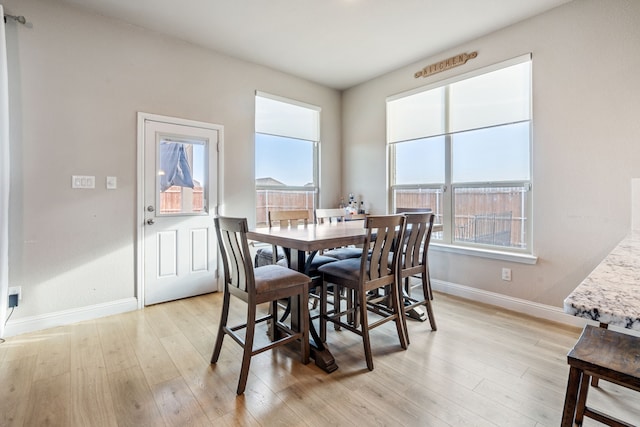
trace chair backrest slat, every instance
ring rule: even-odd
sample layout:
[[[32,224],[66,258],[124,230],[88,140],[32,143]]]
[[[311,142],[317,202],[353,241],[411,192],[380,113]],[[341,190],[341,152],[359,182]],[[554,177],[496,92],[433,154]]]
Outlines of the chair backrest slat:
[[[309,220],[309,212],[306,210],[287,210],[283,211],[268,211],[268,216],[269,228],[276,226],[282,227],[286,227],[297,226],[302,221],[304,225],[307,225]]]
[[[365,240],[365,248],[370,248],[369,257],[370,262],[362,261],[361,274],[364,273],[369,280],[378,280],[384,278],[391,280],[396,273],[396,268],[398,260],[398,251],[396,250],[403,238],[403,233],[405,217],[402,215],[382,215],[380,216],[368,216],[365,225],[367,232]],[[394,254],[390,265],[389,263],[389,255],[392,251]],[[368,271],[364,271],[366,267],[368,263]]]
[[[406,213],[405,238],[404,252],[401,260],[400,270],[406,269],[420,266],[426,262],[426,256],[430,240],[435,216],[431,213]]]
[[[332,222],[345,221],[346,211],[340,208],[336,208],[324,209],[320,208],[315,210],[316,218],[316,223],[321,224],[327,222],[331,223]]]
[[[225,286],[232,287],[243,292],[249,293],[254,291],[255,286],[255,279],[251,260],[251,256],[246,235],[248,230],[248,226],[246,218],[218,217],[214,219],[223,266],[225,279]]]

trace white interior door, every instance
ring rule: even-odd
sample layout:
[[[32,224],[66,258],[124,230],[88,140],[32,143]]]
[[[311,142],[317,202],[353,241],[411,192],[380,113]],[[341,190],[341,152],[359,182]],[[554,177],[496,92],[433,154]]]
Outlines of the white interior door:
[[[173,123],[144,118],[144,179],[144,213],[138,217],[143,219],[143,284],[144,304],[148,305],[216,291],[217,287],[216,271],[217,267],[216,239],[213,218],[218,201],[217,186],[218,150],[221,128],[215,125],[204,127]]]

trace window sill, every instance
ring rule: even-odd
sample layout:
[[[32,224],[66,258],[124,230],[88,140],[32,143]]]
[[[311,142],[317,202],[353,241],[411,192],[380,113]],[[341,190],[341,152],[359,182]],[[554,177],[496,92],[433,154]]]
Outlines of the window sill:
[[[436,243],[432,241],[430,244],[430,248],[438,252],[452,253],[456,254],[480,257],[518,263],[533,265],[537,263],[538,257],[530,254],[507,252],[503,251],[479,248],[473,248]]]

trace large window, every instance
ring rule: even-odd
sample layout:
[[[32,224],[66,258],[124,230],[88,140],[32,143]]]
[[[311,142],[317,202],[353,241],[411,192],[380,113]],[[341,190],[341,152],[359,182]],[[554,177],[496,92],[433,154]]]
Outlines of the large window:
[[[256,96],[255,168],[257,207],[256,218],[257,226],[266,226],[268,210],[308,209],[311,219],[317,203],[319,190],[318,183],[318,164],[320,108],[259,92]]]
[[[497,65],[408,93],[392,97],[387,100],[387,120],[392,211],[398,208],[429,208],[436,214],[437,222],[443,223],[443,232],[433,234],[433,239],[442,243],[525,252],[531,252],[531,65],[530,54]]]

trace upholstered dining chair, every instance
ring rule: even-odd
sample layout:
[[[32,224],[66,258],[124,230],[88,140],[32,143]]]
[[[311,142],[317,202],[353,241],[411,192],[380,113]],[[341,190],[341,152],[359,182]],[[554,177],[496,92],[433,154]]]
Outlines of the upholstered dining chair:
[[[429,248],[435,215],[431,213],[405,213],[405,225],[404,242],[401,249],[401,256],[399,260],[399,268],[400,280],[404,282],[404,291],[401,296],[401,302],[405,313],[419,306],[425,306],[432,331],[438,330],[433,312],[430,281],[427,254]],[[409,281],[410,277],[418,277],[421,281],[423,297],[419,299],[411,294],[411,289]],[[407,332],[407,341],[409,337]]]
[[[318,224],[324,224],[338,222],[345,222],[346,211],[340,208],[330,209],[324,209],[320,208],[315,210],[316,222]],[[338,259],[338,260],[350,258],[359,258],[362,254],[362,249],[354,247],[340,247],[322,251],[322,255]]]
[[[323,282],[321,294],[320,319],[321,338],[326,338],[326,323],[331,322],[362,337],[367,367],[370,371],[374,369],[370,340],[369,331],[389,321],[394,321],[402,349],[407,349],[405,316],[403,310],[400,306],[398,266],[399,256],[398,247],[403,238],[405,216],[401,215],[381,215],[379,216],[368,216],[365,221],[366,230],[364,248],[370,248],[367,256],[342,260],[321,266],[318,271],[322,274]],[[388,312],[379,314],[381,318],[370,324],[368,316],[368,294],[380,288],[388,290]],[[354,294],[354,304],[343,309],[336,303],[329,309],[327,290],[330,285],[337,286],[336,294],[342,286]],[[359,318],[359,322],[349,322],[349,317],[356,313]],[[389,253],[395,254],[389,263]],[[342,316],[347,316],[347,320],[343,321]]]
[[[408,208],[398,207],[396,209],[396,213],[433,213],[432,208]],[[432,290],[431,283],[428,271],[428,263],[425,258],[425,263],[427,270],[426,276],[428,293],[429,298],[433,301],[433,294]],[[405,277],[405,286],[406,290],[410,293],[412,289],[408,286],[409,284],[409,277]],[[414,277],[423,280],[424,276],[420,273],[412,277]],[[429,242],[431,237],[431,230],[429,236]],[[435,213],[434,216],[434,221],[435,219]],[[425,251],[425,256],[427,256],[426,253]]]
[[[306,210],[285,210],[283,211],[268,211],[268,218],[269,228],[279,226],[280,228],[287,227],[295,227],[301,225],[307,226],[309,219],[309,212]],[[286,251],[282,248],[275,245],[270,246],[272,247],[261,248],[256,251],[255,266],[278,263],[284,266],[289,266],[290,260],[287,255]],[[319,255],[315,255],[312,260],[308,273],[314,276],[318,267],[324,264],[335,261],[335,258]]]
[[[246,234],[248,227],[246,218],[216,217],[214,221],[224,272],[224,295],[220,321],[211,363],[217,363],[225,335],[228,335],[243,348],[243,352],[240,376],[237,388],[238,396],[244,392],[249,372],[251,357],[259,353],[296,340],[300,340],[301,350],[301,359],[304,364],[309,363],[309,333],[308,292],[311,279],[307,276],[294,270],[278,265],[269,265],[253,268]],[[278,319],[278,300],[297,296],[300,307],[297,330],[293,330],[293,325],[288,326]],[[232,296],[247,304],[247,316],[246,323],[233,326],[227,324]],[[263,346],[254,346],[256,324],[269,321],[273,330],[274,340]],[[258,304],[270,303],[270,313],[256,319]],[[235,331],[245,330],[244,338]]]
[[[297,226],[301,224],[307,226],[309,219],[309,212],[306,210],[294,210],[274,211],[270,210],[267,214],[267,220],[269,228],[277,226],[282,227],[288,227]],[[286,258],[286,255],[284,249],[273,244],[272,246],[261,248],[256,251],[255,262],[256,267],[269,264],[274,264]]]

